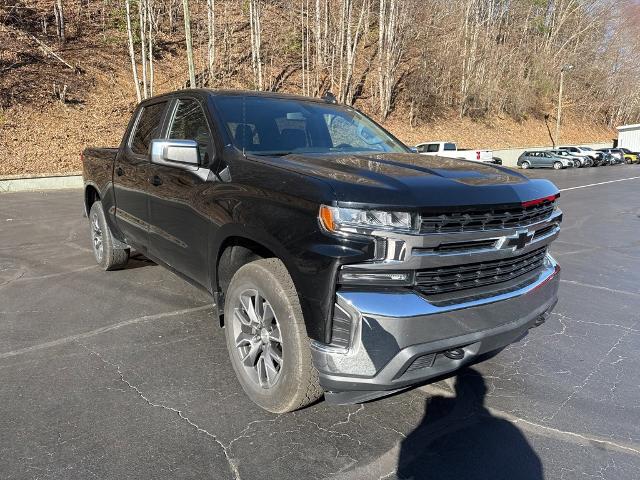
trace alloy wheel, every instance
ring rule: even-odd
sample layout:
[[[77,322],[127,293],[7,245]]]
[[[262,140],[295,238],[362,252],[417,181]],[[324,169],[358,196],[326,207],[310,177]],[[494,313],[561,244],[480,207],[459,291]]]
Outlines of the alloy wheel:
[[[103,240],[103,234],[102,230],[97,213],[93,213],[91,217],[92,243],[95,255],[98,262],[102,261],[104,249]]]
[[[246,289],[239,294],[235,300],[234,313],[231,326],[236,350],[243,368],[248,377],[256,384],[265,389],[273,387],[277,382],[281,374],[283,362],[283,354],[281,329],[274,311],[271,305],[257,289]]]

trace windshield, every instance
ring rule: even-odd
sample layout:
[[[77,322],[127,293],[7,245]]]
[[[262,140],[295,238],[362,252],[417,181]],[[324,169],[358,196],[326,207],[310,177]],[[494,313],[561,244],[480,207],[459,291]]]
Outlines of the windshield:
[[[582,150],[587,151],[593,151],[593,149],[589,147],[582,147],[581,146]]]
[[[261,155],[286,155],[292,153],[376,152],[409,152],[406,147],[365,116],[353,109],[341,106],[301,100],[252,96],[219,96],[214,99],[222,120],[235,146],[245,152]]]

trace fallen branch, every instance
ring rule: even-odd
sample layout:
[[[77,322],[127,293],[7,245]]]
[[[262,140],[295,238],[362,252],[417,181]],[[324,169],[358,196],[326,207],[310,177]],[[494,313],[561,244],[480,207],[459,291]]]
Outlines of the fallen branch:
[[[54,52],[52,48],[50,47],[33,35],[20,29],[12,28],[16,34],[25,36],[32,40],[36,42],[40,48],[44,51],[44,53],[51,56],[60,62],[68,68],[76,72],[82,72],[79,66],[74,66],[69,63],[58,54]]]
[[[78,67],[75,67],[70,64],[59,55],[53,51],[50,47],[36,37],[28,33],[24,34],[28,36],[38,44],[46,54],[50,55],[66,66],[72,70],[76,71]]]

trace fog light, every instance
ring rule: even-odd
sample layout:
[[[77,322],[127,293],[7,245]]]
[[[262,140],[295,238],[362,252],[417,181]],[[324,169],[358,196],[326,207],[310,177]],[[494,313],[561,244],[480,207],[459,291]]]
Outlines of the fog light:
[[[383,285],[407,285],[411,283],[411,274],[407,272],[366,272],[344,271],[340,273],[340,283],[347,283],[374,284]]]

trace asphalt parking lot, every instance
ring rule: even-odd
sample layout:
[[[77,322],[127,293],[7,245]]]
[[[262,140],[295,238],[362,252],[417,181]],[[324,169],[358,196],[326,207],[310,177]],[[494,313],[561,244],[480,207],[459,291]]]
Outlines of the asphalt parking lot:
[[[487,362],[465,370],[453,380],[426,386],[363,405],[336,407],[320,403],[299,412],[277,416],[260,410],[244,396],[228,361],[223,332],[213,322],[210,298],[165,270],[138,256],[125,271],[101,272],[95,264],[89,245],[87,220],[81,216],[81,191],[0,194],[0,477],[4,479],[242,478],[433,479],[639,479],[640,475],[640,166],[624,166],[568,171],[531,170],[528,175],[550,178],[563,190],[560,204],[565,214],[564,229],[551,251],[563,268],[560,301],[547,323]]]

